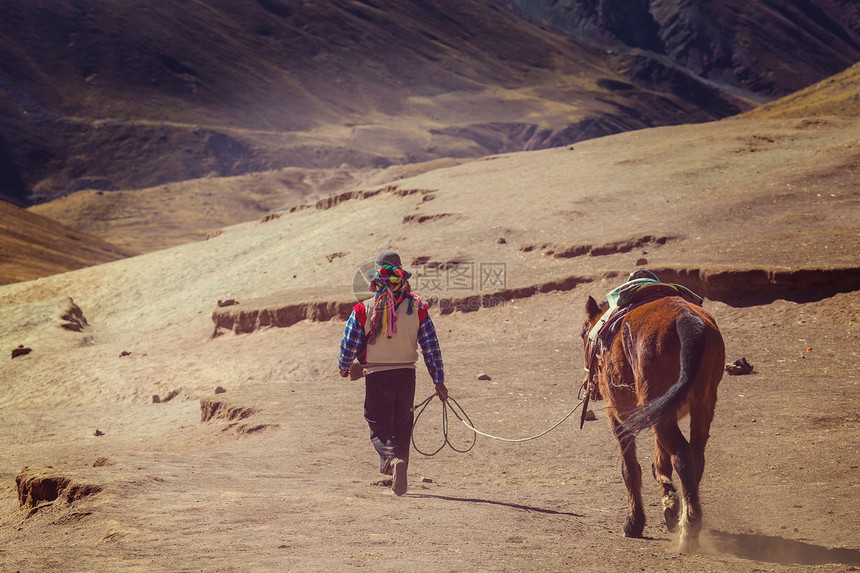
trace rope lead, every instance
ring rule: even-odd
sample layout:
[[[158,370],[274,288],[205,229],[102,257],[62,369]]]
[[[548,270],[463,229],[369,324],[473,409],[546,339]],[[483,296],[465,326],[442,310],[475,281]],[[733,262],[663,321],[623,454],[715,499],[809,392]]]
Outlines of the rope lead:
[[[477,431],[470,427],[471,421],[468,416],[459,404],[449,395],[443,403],[442,424],[442,430],[444,439],[442,445],[432,453],[427,453],[422,451],[415,442],[415,428],[421,415],[434,397],[439,393],[433,393],[421,403],[411,408],[412,412],[418,411],[413,423],[412,439],[412,443],[418,453],[427,456],[433,456],[437,454],[447,445],[453,450],[459,453],[465,453],[469,451],[474,447],[477,437],[476,435]],[[469,446],[465,449],[459,449],[452,444],[448,436],[448,409],[450,408],[457,418],[463,421],[463,419],[457,412],[451,404],[453,402],[467,420],[469,420],[469,425],[464,422],[473,432],[473,437]]]
[[[584,400],[580,400],[576,406],[556,423],[547,429],[535,435],[523,438],[507,438],[496,436],[482,432],[474,427],[471,420],[460,405],[449,395],[443,403],[443,415],[442,428],[444,440],[441,446],[432,453],[426,453],[420,450],[415,442],[415,429],[419,419],[429,403],[438,393],[434,393],[422,402],[410,409],[418,412],[413,423],[412,444],[419,453],[426,456],[433,456],[442,450],[446,444],[456,452],[465,453],[473,449],[479,434],[488,438],[502,441],[515,443],[529,441],[543,436],[556,428],[566,420],[583,404]],[[450,441],[448,437],[448,411],[449,407],[453,413],[467,428],[473,432],[473,438],[471,444],[464,450],[456,448]],[[452,406],[452,401],[456,408]]]

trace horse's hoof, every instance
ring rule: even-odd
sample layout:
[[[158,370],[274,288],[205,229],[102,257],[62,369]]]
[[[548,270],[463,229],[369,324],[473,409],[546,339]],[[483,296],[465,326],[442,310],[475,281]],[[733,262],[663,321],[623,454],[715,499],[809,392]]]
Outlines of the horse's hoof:
[[[666,527],[669,532],[675,532],[678,527],[678,514],[677,510],[672,510],[668,508],[664,510],[664,518]]]
[[[624,526],[624,531],[625,537],[634,538],[641,538],[644,530],[644,524],[645,526],[644,518],[640,520],[636,519],[628,518]]]
[[[662,499],[664,519],[668,531],[673,532],[677,529],[679,521],[679,505],[677,496],[673,495],[665,495]]]
[[[698,538],[682,540],[679,545],[679,552],[681,553],[688,554],[697,553],[700,549]]]

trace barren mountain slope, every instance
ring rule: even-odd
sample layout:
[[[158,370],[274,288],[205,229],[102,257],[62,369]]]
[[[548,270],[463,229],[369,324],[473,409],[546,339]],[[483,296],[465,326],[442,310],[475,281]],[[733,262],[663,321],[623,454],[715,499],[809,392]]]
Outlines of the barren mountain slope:
[[[82,191],[45,203],[33,206],[29,210],[141,253],[149,252],[204,238],[225,227],[266,217],[272,212],[285,210],[297,205],[358,188],[394,182],[425,171],[471,161],[467,159],[440,159],[435,161],[380,168],[359,169],[346,166],[332,169],[286,168],[231,177],[210,177],[166,184],[151,188],[109,192],[93,190]]]
[[[468,157],[561,145],[596,136],[644,127],[711,120],[745,110],[756,100],[784,94],[836,73],[860,57],[849,8],[824,12],[804,2],[790,2],[784,10],[764,0],[709,9],[699,2],[663,2],[642,13],[601,2],[601,14],[585,9],[571,25],[604,27],[617,35],[608,49],[592,35],[577,35],[573,41],[535,27],[485,1],[400,2],[396,1],[300,3],[268,0],[236,4],[222,0],[196,0],[185,4],[107,1],[66,3],[14,0],[6,3],[0,26],[0,127],[0,196],[20,204],[42,201],[82,189],[104,190],[142,188],[214,174],[225,176],[278,168],[381,167],[445,157]],[[639,43],[636,26],[651,26],[649,34],[666,49]]]
[[[118,247],[93,236],[67,227],[53,220],[0,201],[0,284],[14,283],[65,272],[118,259],[136,254],[135,251]]]
[[[379,169],[358,170],[346,167],[332,170],[287,169],[230,178],[207,178],[118,194],[90,190],[30,208],[35,212],[111,242],[141,252],[147,252],[206,236],[222,227],[265,216],[268,211],[286,209],[310,199],[352,190],[372,183],[396,183],[402,178],[458,161],[453,159]],[[847,70],[797,93],[780,99],[738,117],[761,118],[839,116],[849,118],[860,117],[860,76],[856,65]]]
[[[629,56],[631,75],[639,86],[649,86],[674,93],[690,88],[690,82],[683,81],[684,72],[729,91],[744,90],[753,97],[770,99],[787,95],[842,70],[860,59],[860,7],[851,0],[726,0],[719,2],[704,0],[651,0],[643,2],[577,0],[566,2],[547,0],[495,0],[497,4],[549,30]]]
[[[701,102],[628,86],[606,54],[547,33],[481,1],[404,2],[398,1],[299,3],[269,0],[237,4],[223,0],[197,0],[186,4],[113,1],[66,3],[15,0],[6,4],[0,27],[0,125],[4,126],[0,157],[16,169],[5,193],[20,200],[43,200],[80,189],[140,188],[212,174],[231,175],[281,167],[366,167],[546,147],[628,129],[711,119],[739,111],[737,102],[714,91]]]
[[[524,287],[549,280],[606,270],[605,261],[622,261],[625,268],[646,257],[650,265],[684,267],[793,268],[855,265],[858,242],[855,225],[858,120],[849,117],[753,121],[740,119],[700,125],[666,127],[627,133],[540,152],[491,156],[454,167],[435,170],[382,187],[347,192],[232,228],[209,240],[119,263],[107,268],[138,268],[139,261],[208,260],[211,254],[225,262],[242,252],[242,260],[233,261],[251,291],[221,294],[244,296],[310,289],[319,297],[344,295],[342,282],[321,279],[316,268],[342,269],[344,279],[384,242],[406,251],[416,264],[505,260],[515,287]],[[210,272],[184,264],[176,280],[207,281]],[[19,286],[33,298],[50,282]],[[89,295],[107,305],[94,281]],[[180,292],[166,284],[164,304]],[[254,284],[265,270],[265,283]],[[149,274],[160,266],[147,263]],[[163,272],[176,273],[170,262]],[[91,270],[95,278],[105,267]]]
[[[500,155],[328,199],[269,219],[231,227],[215,238],[33,281],[0,287],[0,347],[7,352],[23,344],[33,350],[0,365],[0,483],[0,557],[11,570],[235,571],[397,569],[401,570],[782,571],[845,571],[859,566],[857,317],[858,309],[857,161],[858,119],[741,120],[644,130],[536,152]],[[361,412],[362,388],[337,376],[335,358],[358,267],[385,246],[399,249],[422,296],[439,298],[433,309],[451,392],[482,431],[515,439],[537,434],[575,408],[583,369],[579,322],[586,296],[602,296],[640,264],[702,292],[724,333],[729,361],[747,356],[757,374],[723,379],[702,488],[706,526],[702,553],[681,556],[661,522],[656,487],[646,478],[647,537],[627,540],[621,533],[625,503],[617,452],[602,412],[581,430],[570,420],[541,439],[514,444],[481,438],[467,455],[445,450],[431,458],[412,453],[409,494],[396,499],[378,475]],[[301,320],[280,328],[262,328],[251,319],[247,334],[224,332],[212,339],[214,310],[250,314],[267,307]],[[439,402],[435,401],[416,429],[416,445],[428,453],[442,443]],[[77,307],[87,323],[78,330],[62,328],[63,317]],[[462,450],[470,437],[451,415],[451,438]],[[638,451],[646,477],[651,445],[643,433]],[[431,386],[421,372],[416,398],[428,396]]]
[[[745,113],[741,117],[748,118],[786,118],[791,117],[798,118],[818,116],[833,116],[860,117],[860,62],[842,72],[788,96]]]

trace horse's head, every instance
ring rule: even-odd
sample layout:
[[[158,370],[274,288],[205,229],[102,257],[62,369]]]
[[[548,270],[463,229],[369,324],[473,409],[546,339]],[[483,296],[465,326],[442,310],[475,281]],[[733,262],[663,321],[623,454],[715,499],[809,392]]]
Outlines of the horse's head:
[[[590,398],[597,399],[601,399],[601,394],[599,389],[594,381],[594,369],[597,356],[595,342],[589,339],[589,334],[609,307],[607,303],[598,304],[590,295],[586,304],[586,319],[582,326],[581,337],[583,338],[585,359],[585,369],[587,373],[583,386],[585,393],[582,412],[582,417],[580,421],[580,429],[583,426],[587,409],[588,402]]]
[[[591,358],[590,354],[591,348],[588,338],[589,333],[601,317],[609,308],[608,303],[604,302],[599,304],[593,297],[589,296],[588,300],[585,307],[586,313],[586,318],[583,324],[581,334],[583,340],[585,353],[585,362],[587,366]]]
[[[594,326],[600,318],[609,308],[608,303],[604,302],[599,304],[597,302],[593,297],[589,296],[588,300],[585,307],[586,313],[586,319],[583,325],[581,335],[584,341],[586,340],[589,332]]]

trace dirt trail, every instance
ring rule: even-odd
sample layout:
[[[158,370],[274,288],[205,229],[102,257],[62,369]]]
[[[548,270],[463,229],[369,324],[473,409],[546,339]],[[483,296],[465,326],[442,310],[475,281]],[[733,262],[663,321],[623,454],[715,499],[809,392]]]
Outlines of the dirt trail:
[[[803,570],[841,571],[860,566],[857,508],[857,417],[849,406],[857,398],[856,357],[836,349],[849,347],[843,308],[857,316],[858,295],[845,294],[803,306],[803,320],[783,321],[802,306],[783,301],[744,311],[717,303],[712,307],[726,334],[729,357],[744,355],[756,366],[756,375],[724,378],[703,487],[706,522],[705,554],[679,556],[660,522],[656,485],[646,482],[648,517],[645,540],[624,539],[619,531],[625,509],[617,452],[601,411],[581,432],[572,421],[536,441],[510,445],[481,438],[467,455],[446,449],[430,459],[414,453],[409,494],[399,499],[380,484],[361,413],[362,386],[342,381],[331,366],[315,373],[313,365],[334,348],[342,323],[311,323],[206,342],[212,361],[228,347],[233,354],[275,355],[287,347],[307,357],[290,379],[256,380],[253,368],[240,388],[220,395],[231,404],[259,409],[246,419],[200,422],[200,404],[190,399],[161,404],[103,405],[51,410],[21,410],[3,426],[4,442],[2,479],[11,484],[20,465],[42,464],[77,473],[104,487],[102,492],[71,504],[56,501],[27,517],[9,487],[3,499],[3,560],[25,570],[269,571],[377,568],[417,570],[627,570],[631,568],[748,571],[752,563],[761,571]],[[543,295],[502,308],[438,317],[452,393],[484,431],[509,437],[526,437],[552,424],[577,403],[578,369],[559,369],[566,355],[576,364],[576,336],[561,317],[544,311],[557,305],[578,309],[587,291]],[[441,407],[434,402],[423,415],[415,436],[420,449],[431,452],[441,441]],[[804,323],[822,324],[810,353]],[[650,463],[649,438],[639,438],[641,465]],[[452,440],[461,446],[469,443],[466,428],[452,428]],[[519,317],[519,329],[496,333],[510,316]],[[767,352],[775,338],[791,349],[782,354]],[[418,397],[430,392],[426,374],[419,377]],[[567,332],[551,344],[544,332]],[[477,371],[490,373],[491,381],[474,380]],[[527,350],[515,351],[521,338],[529,342]],[[102,456],[110,465],[91,467]],[[493,336],[495,353],[484,351]]]

